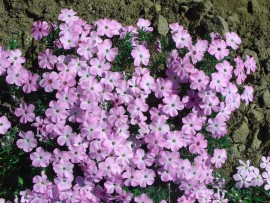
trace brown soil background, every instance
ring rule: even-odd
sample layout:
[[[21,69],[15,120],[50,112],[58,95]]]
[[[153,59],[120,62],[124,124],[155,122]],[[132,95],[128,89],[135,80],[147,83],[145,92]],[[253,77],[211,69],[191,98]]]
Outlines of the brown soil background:
[[[201,36],[210,32],[218,32],[223,33],[227,31],[236,31],[243,40],[240,50],[244,55],[249,54],[256,58],[258,67],[256,74],[248,78],[248,84],[254,86],[255,90],[254,102],[249,106],[241,105],[240,109],[232,115],[229,127],[229,133],[233,143],[233,147],[229,151],[228,155],[229,159],[228,163],[223,170],[228,175],[237,164],[239,158],[243,160],[248,159],[252,160],[256,165],[262,155],[270,155],[270,59],[270,0],[158,0],[77,0],[2,0],[0,3],[0,44],[6,46],[10,40],[17,40],[20,49],[27,53],[33,52],[33,40],[30,35],[30,31],[32,24],[35,20],[45,20],[52,21],[56,20],[62,8],[71,8],[77,11],[79,16],[89,22],[91,22],[99,18],[111,18],[117,20],[125,25],[135,24],[138,18],[141,17],[151,20],[154,24],[158,25],[161,14],[166,19],[168,23],[179,22],[193,34]]]

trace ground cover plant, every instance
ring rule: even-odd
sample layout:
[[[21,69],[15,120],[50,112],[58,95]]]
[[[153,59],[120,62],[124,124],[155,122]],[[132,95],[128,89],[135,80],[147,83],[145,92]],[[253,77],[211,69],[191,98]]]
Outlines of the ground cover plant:
[[[0,72],[2,76],[1,81],[6,87],[10,98],[2,98],[11,101],[12,106],[7,106],[7,114],[0,117],[0,132],[3,136],[3,154],[10,153],[15,156],[1,158],[1,164],[5,165],[6,171],[16,170],[11,164],[24,165],[15,183],[4,179],[10,186],[3,194],[6,199],[16,198],[16,202],[189,202],[220,202],[237,201],[233,192],[235,188],[224,188],[224,181],[216,172],[216,168],[221,168],[227,158],[226,148],[231,145],[226,138],[228,120],[232,112],[238,109],[242,100],[247,105],[253,101],[253,87],[245,84],[246,77],[256,71],[256,64],[253,57],[247,56],[243,59],[236,53],[241,40],[236,33],[232,32],[222,36],[217,33],[212,33],[204,39],[192,39],[191,35],[178,23],[169,24],[170,32],[166,37],[156,33],[148,20],[139,18],[136,26],[125,26],[114,20],[108,19],[100,19],[90,24],[79,18],[73,9],[62,9],[57,22],[51,23],[40,21],[34,23],[31,32],[40,50],[35,59],[36,66],[29,67],[30,61],[24,57],[13,40],[7,49],[2,47],[0,52],[1,56]],[[258,170],[247,163],[233,176],[236,188],[259,187],[265,185],[263,190],[258,190],[258,194],[267,197],[270,181],[268,177],[269,167],[269,158],[264,157],[262,168],[266,170],[261,177]],[[240,200],[251,198],[245,201],[264,201],[250,192],[248,197],[243,189],[243,196]],[[13,97],[20,97],[21,101],[14,100]]]

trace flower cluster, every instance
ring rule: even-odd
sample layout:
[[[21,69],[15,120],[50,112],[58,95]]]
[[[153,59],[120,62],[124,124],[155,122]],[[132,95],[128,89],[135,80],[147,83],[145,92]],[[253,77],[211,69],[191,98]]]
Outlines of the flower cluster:
[[[248,159],[246,163],[241,160],[239,160],[239,161],[241,165],[237,167],[237,172],[233,177],[236,182],[237,180],[236,187],[239,188],[246,188],[250,187],[263,186],[264,184],[264,189],[266,190],[270,190],[270,157],[268,157],[262,156],[260,166],[261,170],[265,170],[265,171],[261,173],[259,169],[255,167],[250,165],[250,161]]]
[[[55,50],[47,49],[38,55],[38,62],[42,76],[23,67],[25,59],[19,50],[0,52],[1,61],[0,66],[1,75],[5,76],[7,84],[14,84],[22,88],[26,94],[42,89],[47,93],[55,94],[55,98],[49,102],[44,115],[34,115],[35,105],[22,102],[15,112],[21,123],[31,123],[32,129],[26,132],[20,131],[17,147],[30,154],[33,167],[44,168],[51,167],[56,175],[51,181],[45,172],[33,178],[33,189],[20,192],[20,202],[94,202],[153,202],[145,193],[134,198],[132,193],[123,189],[124,185],[130,189],[137,187],[143,188],[155,184],[155,180],[176,185],[183,194],[177,202],[226,202],[224,194],[209,187],[214,183],[213,170],[222,166],[227,158],[226,150],[217,148],[210,154],[208,150],[207,132],[214,139],[219,139],[227,133],[226,122],[234,110],[239,108],[241,100],[249,104],[253,99],[251,86],[244,86],[244,93],[239,93],[238,84],[243,86],[247,75],[256,70],[255,58],[247,56],[244,62],[240,56],[232,60],[227,57],[231,50],[236,50],[241,41],[235,33],[226,33],[226,41],[216,35],[210,41],[198,40],[194,45],[190,34],[180,25],[176,23],[170,25],[170,35],[175,45],[169,50],[164,50],[160,41],[156,51],[152,50],[149,42],[140,39],[140,33],[148,34],[154,31],[148,20],[139,19],[136,26],[124,26],[115,20],[101,19],[91,24],[79,18],[72,9],[64,9],[58,17],[59,23],[54,27],[43,21],[34,22],[32,36],[37,40],[59,29],[58,38],[54,40]],[[114,61],[120,52],[114,41],[123,39],[128,34],[133,37],[129,40],[133,47],[130,54],[134,71],[129,77],[123,72],[113,72]],[[166,69],[163,76],[154,76],[151,72],[152,58],[150,54],[154,51],[158,53],[164,52],[167,54]],[[210,59],[216,61],[215,69],[209,76],[199,64]],[[54,141],[58,145],[52,150],[47,150],[40,145],[48,140]],[[190,160],[182,153],[185,150],[195,158]],[[5,128],[0,128],[3,135],[9,126],[4,123]],[[184,95],[178,94],[182,88]],[[80,169],[80,175],[74,172]],[[40,137],[34,134],[35,130]]]

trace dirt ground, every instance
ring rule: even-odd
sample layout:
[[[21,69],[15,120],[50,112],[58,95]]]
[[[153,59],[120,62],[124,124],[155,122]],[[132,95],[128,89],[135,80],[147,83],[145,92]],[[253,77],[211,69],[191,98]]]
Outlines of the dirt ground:
[[[229,127],[230,136],[234,144],[229,153],[229,161],[227,165],[227,173],[231,172],[237,159],[250,159],[257,163],[261,155],[270,155],[270,49],[270,0],[164,0],[77,0],[2,0],[0,4],[0,45],[7,45],[10,40],[16,39],[20,49],[30,52],[33,41],[30,35],[30,29],[34,21],[42,19],[50,21],[56,20],[59,13],[62,8],[71,8],[77,11],[78,15],[89,22],[93,21],[99,18],[113,18],[124,24],[135,24],[139,17],[147,18],[153,22],[157,22],[161,15],[166,19],[168,23],[179,22],[188,29],[191,33],[202,36],[206,33],[213,32],[218,32],[223,33],[227,31],[233,31],[237,32],[244,42],[240,48],[244,56],[248,53],[256,58],[258,67],[256,74],[248,79],[249,83],[254,86],[255,90],[254,102],[249,106],[242,105],[240,109],[232,116]]]

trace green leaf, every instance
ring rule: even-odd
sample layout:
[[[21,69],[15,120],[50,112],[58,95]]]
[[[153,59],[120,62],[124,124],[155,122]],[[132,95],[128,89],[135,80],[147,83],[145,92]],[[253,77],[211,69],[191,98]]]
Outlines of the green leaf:
[[[24,182],[22,178],[18,176],[18,184],[21,186],[23,186]]]

